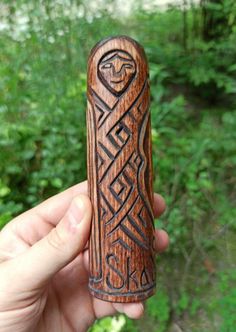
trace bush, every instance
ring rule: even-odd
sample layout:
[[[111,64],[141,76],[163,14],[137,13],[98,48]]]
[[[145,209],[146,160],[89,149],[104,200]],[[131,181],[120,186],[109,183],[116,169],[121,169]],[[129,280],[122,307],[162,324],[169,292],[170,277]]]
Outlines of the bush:
[[[0,32],[0,152],[0,227],[4,226],[14,216],[56,193],[86,178],[86,139],[85,120],[86,98],[86,61],[89,51],[97,41],[110,35],[128,34],[138,40],[144,45],[150,65],[153,157],[155,175],[154,188],[165,196],[168,208],[164,216],[156,221],[157,227],[164,227],[169,232],[171,245],[167,253],[157,260],[158,292],[147,304],[147,318],[136,324],[121,315],[117,318],[105,318],[94,325],[90,331],[138,331],[147,329],[151,332],[167,331],[176,322],[183,330],[200,331],[233,331],[234,320],[230,318],[234,302],[234,290],[226,292],[226,283],[230,285],[234,277],[228,271],[235,257],[235,250],[225,256],[222,247],[233,247],[235,241],[236,221],[235,196],[236,136],[235,73],[236,36],[234,2],[227,0],[221,2],[221,6],[208,6],[204,0],[201,7],[192,7],[186,10],[173,7],[166,11],[145,11],[140,9],[131,13],[128,19],[109,14],[107,4],[94,14],[84,2],[71,1],[70,7],[63,2],[33,2],[29,4],[23,1],[3,2],[5,8],[0,15],[8,27]],[[224,22],[219,32],[217,26],[208,25],[216,13]],[[25,23],[19,23],[19,15],[25,18]],[[213,30],[206,35],[206,24]],[[203,20],[205,12],[210,19]]]

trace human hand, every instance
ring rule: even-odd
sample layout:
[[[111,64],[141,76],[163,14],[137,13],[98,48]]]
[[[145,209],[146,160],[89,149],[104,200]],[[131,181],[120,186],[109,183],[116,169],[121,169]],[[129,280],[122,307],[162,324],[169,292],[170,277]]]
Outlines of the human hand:
[[[142,303],[135,303],[125,304],[104,302],[91,296],[88,287],[88,255],[87,244],[89,237],[92,212],[91,204],[87,194],[87,182],[83,182],[51,198],[34,208],[24,213],[13,220],[0,232],[0,332],[27,332],[32,331],[55,332],[86,331],[93,323],[95,319],[120,312],[124,313],[131,318],[139,318],[143,314],[144,308]],[[162,252],[168,245],[168,234],[162,230],[156,230],[156,252]],[[155,194],[154,212],[155,216],[159,216],[165,211],[165,203],[161,195]]]

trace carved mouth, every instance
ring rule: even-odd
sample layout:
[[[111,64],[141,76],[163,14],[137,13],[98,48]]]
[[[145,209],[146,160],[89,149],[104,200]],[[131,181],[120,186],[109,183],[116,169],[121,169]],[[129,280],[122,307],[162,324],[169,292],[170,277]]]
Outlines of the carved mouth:
[[[113,83],[117,84],[123,82],[123,78],[122,80],[116,81],[111,80],[111,83]]]

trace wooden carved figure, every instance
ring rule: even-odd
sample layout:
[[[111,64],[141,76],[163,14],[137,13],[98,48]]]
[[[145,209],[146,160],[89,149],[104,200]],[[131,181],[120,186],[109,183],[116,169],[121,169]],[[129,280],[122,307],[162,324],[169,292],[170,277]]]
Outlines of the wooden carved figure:
[[[90,270],[89,287],[92,294],[103,300],[115,302],[134,302],[144,300],[155,292],[155,276],[153,206],[151,135],[149,104],[149,86],[147,61],[143,50],[139,44],[130,38],[122,36],[107,39],[97,44],[91,52],[88,64],[88,104],[87,111],[88,145],[88,173],[89,193],[93,207],[93,219],[89,246]]]

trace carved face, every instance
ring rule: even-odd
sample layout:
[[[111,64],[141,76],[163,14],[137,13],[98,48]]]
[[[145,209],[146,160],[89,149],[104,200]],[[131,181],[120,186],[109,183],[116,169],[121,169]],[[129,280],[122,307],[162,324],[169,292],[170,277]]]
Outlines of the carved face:
[[[101,60],[99,64],[98,71],[98,75],[101,80],[106,87],[112,92],[117,95],[119,95],[128,87],[136,73],[136,66],[134,61],[130,54],[126,52],[122,51],[112,51],[103,58]]]

